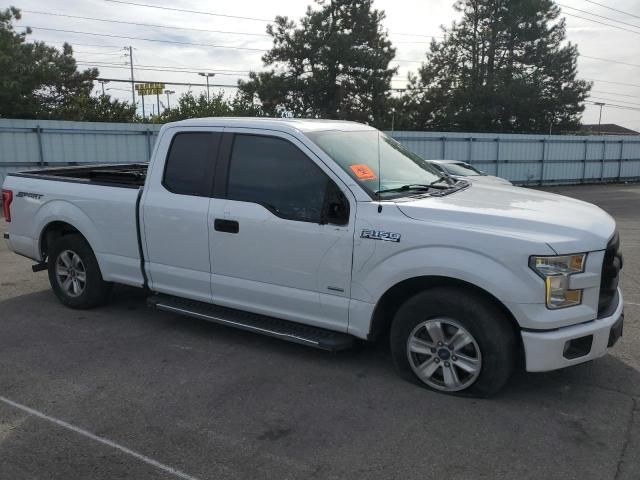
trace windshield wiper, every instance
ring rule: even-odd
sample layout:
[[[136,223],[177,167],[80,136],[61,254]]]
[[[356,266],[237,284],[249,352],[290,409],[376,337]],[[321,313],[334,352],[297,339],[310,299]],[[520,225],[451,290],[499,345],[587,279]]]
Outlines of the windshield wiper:
[[[426,191],[434,187],[430,184],[408,184],[393,188],[379,190],[374,192],[376,195],[382,193],[402,192],[404,191],[415,190]]]
[[[408,184],[393,188],[380,190],[373,192],[377,195],[381,193],[385,193],[402,192],[412,190],[423,191],[427,191],[431,189],[436,189],[440,190],[444,187],[439,186],[435,186],[439,183],[443,181],[447,181],[447,186],[444,188],[450,188],[451,186],[448,182],[448,177],[443,175],[434,181],[428,184]]]
[[[444,175],[442,175],[437,179],[429,184],[430,187],[432,187],[437,184],[442,182],[443,181],[447,181],[447,185],[449,183],[448,181],[449,177]]]

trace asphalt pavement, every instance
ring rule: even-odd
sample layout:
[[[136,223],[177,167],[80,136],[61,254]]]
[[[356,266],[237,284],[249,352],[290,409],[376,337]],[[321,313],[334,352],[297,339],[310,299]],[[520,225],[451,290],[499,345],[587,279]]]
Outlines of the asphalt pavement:
[[[619,224],[625,261],[622,283],[626,301],[625,331],[622,340],[602,359],[572,368],[543,374],[518,373],[500,395],[488,400],[457,398],[427,391],[401,380],[394,372],[387,344],[379,343],[333,354],[147,308],[140,291],[119,286],[110,305],[91,311],[72,311],[58,303],[49,289],[46,272],[31,274],[30,261],[10,253],[2,241],[0,248],[0,480],[45,479],[285,479],[314,478],[491,479],[636,480],[640,478],[640,185],[554,187],[548,190],[596,203],[614,216]]]

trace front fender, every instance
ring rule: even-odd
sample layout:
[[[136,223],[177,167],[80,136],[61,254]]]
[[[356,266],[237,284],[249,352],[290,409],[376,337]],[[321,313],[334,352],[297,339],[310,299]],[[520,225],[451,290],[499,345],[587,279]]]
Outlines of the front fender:
[[[352,294],[355,299],[375,304],[388,289],[401,282],[413,278],[424,276],[442,276],[470,283],[490,293],[503,303],[540,303],[542,297],[540,293],[542,286],[539,279],[528,267],[526,254],[516,260],[508,256],[498,260],[478,251],[441,245],[407,249],[385,258],[379,262],[355,272]],[[553,253],[549,248],[549,254]]]

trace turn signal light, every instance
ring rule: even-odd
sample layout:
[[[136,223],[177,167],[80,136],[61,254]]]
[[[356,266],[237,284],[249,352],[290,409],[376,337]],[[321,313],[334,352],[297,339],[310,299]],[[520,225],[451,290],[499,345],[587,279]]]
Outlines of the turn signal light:
[[[11,217],[10,206],[12,202],[13,198],[13,192],[9,190],[2,190],[3,215],[7,222],[11,222]]]

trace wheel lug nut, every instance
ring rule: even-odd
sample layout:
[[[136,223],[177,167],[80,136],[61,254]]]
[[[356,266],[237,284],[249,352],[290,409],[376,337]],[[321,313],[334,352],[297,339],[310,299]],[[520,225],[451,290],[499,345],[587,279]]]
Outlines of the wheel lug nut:
[[[452,356],[452,360],[455,361],[457,361],[457,357],[456,356]]]
[[[449,362],[446,362],[444,363],[445,367],[449,367],[450,366]]]
[[[452,350],[453,352],[454,348],[453,344],[449,344],[451,345],[448,345],[449,350]]]
[[[434,348],[432,348],[430,349],[431,353],[436,353],[436,349]]]
[[[444,343],[440,341],[438,342],[437,343],[438,346],[442,346],[443,344]]]
[[[435,363],[439,363],[440,361],[439,357],[438,359],[437,357],[435,360]]]

